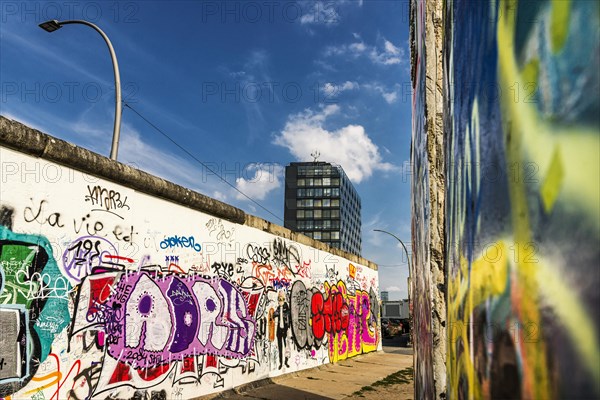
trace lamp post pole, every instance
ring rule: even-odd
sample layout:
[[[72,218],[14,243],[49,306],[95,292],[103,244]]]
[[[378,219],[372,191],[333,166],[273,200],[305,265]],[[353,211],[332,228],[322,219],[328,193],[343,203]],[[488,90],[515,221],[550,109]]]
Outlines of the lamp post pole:
[[[412,314],[410,311],[411,305],[410,307],[411,297],[410,295],[411,291],[410,284],[412,284],[411,279],[411,274],[410,270],[411,266],[411,259],[406,247],[402,240],[392,233],[387,231],[378,229],[374,229],[373,231],[384,233],[389,235],[395,238],[402,246],[407,257],[408,265],[408,274],[409,286],[408,290],[409,312],[409,317],[410,325],[412,325]],[[412,326],[409,326],[410,332],[409,336],[409,340],[412,341]]]
[[[115,86],[115,116],[111,149],[110,156],[111,159],[116,161],[117,158],[120,134],[122,108],[121,105],[121,88],[119,68],[115,52],[111,42],[106,34],[96,25],[90,22],[83,20],[67,20],[63,21],[49,20],[38,25],[47,32],[53,32],[59,29],[64,25],[73,24],[81,24],[92,28],[100,34],[106,43],[108,47],[111,56],[113,67]]]
[[[400,239],[395,235],[387,231],[382,230],[378,229],[374,229],[373,231],[385,233],[395,238],[402,246],[407,257],[407,258],[409,265],[409,278],[410,276],[410,257],[406,247],[402,240]]]

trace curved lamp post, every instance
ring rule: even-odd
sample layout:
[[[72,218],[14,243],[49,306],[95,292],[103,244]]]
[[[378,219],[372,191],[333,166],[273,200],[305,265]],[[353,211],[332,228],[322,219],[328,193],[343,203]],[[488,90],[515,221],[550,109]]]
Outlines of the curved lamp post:
[[[411,275],[410,271],[411,267],[411,259],[406,247],[402,240],[395,235],[387,231],[378,229],[373,229],[373,231],[380,232],[387,234],[395,238],[402,246],[407,257],[408,263],[408,274],[409,282],[410,284]],[[409,309],[410,331],[409,341],[410,339],[412,342],[412,314],[410,311],[410,307]],[[410,298],[410,286],[408,289],[408,292],[409,308],[411,299]]]
[[[409,279],[410,277],[410,257],[406,247],[402,240],[400,239],[395,235],[387,231],[382,230],[378,229],[374,229],[373,231],[385,233],[395,238],[402,246],[406,254],[409,265],[408,272],[409,270]]]
[[[92,28],[99,33],[107,44],[111,57],[114,71],[115,89],[115,117],[112,142],[110,157],[113,160],[117,160],[118,147],[119,143],[121,120],[121,115],[122,111],[121,104],[121,90],[120,77],[117,59],[113,46],[106,34],[97,26],[90,22],[83,20],[64,20],[66,21],[49,20],[38,25],[47,32],[53,32],[59,29],[64,25],[73,24],[80,24],[88,26]]]

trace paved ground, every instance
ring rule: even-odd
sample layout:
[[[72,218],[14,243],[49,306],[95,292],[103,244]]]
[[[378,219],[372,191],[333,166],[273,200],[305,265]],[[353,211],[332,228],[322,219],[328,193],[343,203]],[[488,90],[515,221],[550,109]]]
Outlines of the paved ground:
[[[229,391],[212,398],[238,400],[258,399],[265,400],[326,400],[345,399],[384,400],[406,400],[414,398],[412,372],[413,360],[412,349],[398,346],[405,343],[404,338],[383,339],[384,351],[366,354],[335,364],[330,364],[309,370],[273,378],[272,382],[253,389],[240,393]]]

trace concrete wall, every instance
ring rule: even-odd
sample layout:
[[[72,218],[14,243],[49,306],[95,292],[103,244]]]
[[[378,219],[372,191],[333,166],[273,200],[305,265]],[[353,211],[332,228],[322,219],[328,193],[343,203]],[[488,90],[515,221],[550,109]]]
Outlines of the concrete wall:
[[[0,117],[0,164],[2,168],[0,200],[0,397],[17,399],[116,398],[189,399],[253,381],[337,361],[381,348],[378,309],[378,276],[374,263],[336,250],[234,208]]]
[[[415,393],[418,398],[443,398],[446,382],[445,366],[446,342],[445,262],[444,258],[445,230],[444,216],[445,202],[443,129],[442,16],[442,2],[438,1],[411,2],[411,44],[413,91],[413,117],[411,158],[412,168],[412,242],[413,254],[411,272],[412,290],[411,295],[413,318],[413,331],[415,347]]]
[[[600,397],[600,268],[600,118],[600,3],[589,1],[446,1],[442,25],[436,25],[435,12],[412,15],[414,32],[426,37],[413,53],[416,82],[414,124],[422,129],[414,131],[413,151],[421,156],[420,170],[443,172],[446,190],[444,249],[447,296],[446,327],[447,347],[446,358],[446,398],[529,398],[533,399],[592,398]],[[444,165],[441,171],[435,159],[424,160],[429,122],[438,116],[439,106],[443,108]],[[440,359],[418,360],[425,377],[417,388],[418,398],[428,398],[428,387],[438,387],[434,372]],[[415,203],[415,227],[420,227],[435,214],[430,202]],[[428,82],[438,82],[440,71],[443,75],[443,95],[433,106],[421,99],[432,96]],[[421,229],[414,230],[415,249],[426,257],[431,246]],[[413,187],[415,194],[434,191],[432,182],[415,179]],[[430,52],[443,56],[443,66],[428,68]],[[438,7],[437,0],[413,3],[414,8],[428,9]],[[415,326],[427,324],[434,318],[416,313]],[[443,26],[443,47],[439,41],[437,27]],[[431,343],[417,342],[418,354]],[[431,300],[432,314],[439,310]]]

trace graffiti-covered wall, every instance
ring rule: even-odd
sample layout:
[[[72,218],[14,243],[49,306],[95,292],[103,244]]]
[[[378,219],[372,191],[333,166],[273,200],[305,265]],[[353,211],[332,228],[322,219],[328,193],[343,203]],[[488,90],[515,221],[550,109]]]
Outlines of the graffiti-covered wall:
[[[413,255],[411,268],[413,301],[413,332],[415,347],[415,392],[417,397],[426,399],[443,398],[446,384],[445,362],[446,354],[446,322],[444,236],[445,195],[442,102],[443,97],[442,50],[442,2],[423,2],[411,3],[411,41],[413,89],[412,108],[413,115],[411,156],[412,168],[412,237]]]
[[[149,176],[124,184],[98,175],[120,175],[125,167],[2,118],[0,124],[2,178],[0,192],[0,397],[16,399],[63,399],[116,398],[189,399],[261,379],[337,361],[381,348],[378,309],[378,279],[375,266],[364,259],[329,249],[309,239],[215,202],[212,206],[218,215],[231,215],[230,220],[165,200],[171,197],[183,204],[199,194],[174,195],[170,192],[184,189]],[[87,169],[70,167],[93,163],[102,158],[107,169],[87,165]],[[152,189],[156,195],[131,188],[137,185]],[[52,160],[63,158],[69,162],[59,163]]]
[[[525,398],[529,399],[600,398],[600,209],[600,4],[596,1],[500,1],[494,2],[455,0],[445,2],[442,57],[444,80],[443,106],[446,189],[447,196],[445,245],[447,302],[447,398]],[[427,120],[430,110],[422,108],[413,118]],[[426,168],[435,169],[430,159]]]

